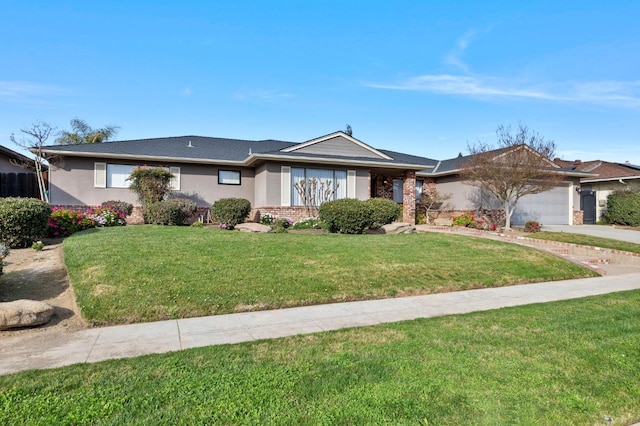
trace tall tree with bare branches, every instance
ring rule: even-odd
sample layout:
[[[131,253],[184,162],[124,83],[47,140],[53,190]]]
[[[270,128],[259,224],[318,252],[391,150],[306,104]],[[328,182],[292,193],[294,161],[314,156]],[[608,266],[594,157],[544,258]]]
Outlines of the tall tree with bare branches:
[[[11,134],[10,139],[15,144],[32,152],[35,156],[33,166],[35,170],[40,193],[41,201],[49,202],[47,187],[44,172],[47,168],[43,150],[45,143],[52,133],[55,133],[55,129],[45,122],[38,121],[29,127],[19,130],[26,136],[21,138],[16,138],[15,134]],[[31,165],[20,165],[29,169]]]
[[[518,129],[512,133],[511,126],[499,126],[496,131],[497,139],[497,147],[485,142],[479,142],[473,145],[467,145],[470,155],[461,165],[461,177],[480,189],[493,195],[501,205],[505,215],[505,229],[511,229],[511,217],[520,199],[526,195],[535,194],[547,191],[555,187],[563,180],[563,176],[559,171],[559,167],[552,162],[555,155],[556,146],[554,140],[547,140],[536,132],[529,130],[527,126],[519,124]]]

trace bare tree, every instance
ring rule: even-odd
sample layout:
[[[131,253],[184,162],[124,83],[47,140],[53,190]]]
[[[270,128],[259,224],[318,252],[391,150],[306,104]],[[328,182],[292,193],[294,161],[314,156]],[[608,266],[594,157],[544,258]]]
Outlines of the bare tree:
[[[70,121],[72,131],[61,131],[58,138],[54,141],[58,144],[86,144],[101,143],[107,141],[116,135],[119,127],[111,125],[109,125],[103,128],[94,129],[87,124],[85,120],[79,118],[75,118]]]
[[[19,130],[27,136],[19,139],[18,139],[11,133],[10,140],[17,145],[30,151],[34,154],[33,167],[36,173],[41,199],[46,202],[49,201],[44,172],[47,166],[45,163],[46,159],[43,152],[43,148],[45,143],[52,133],[55,133],[55,129],[45,122],[39,121],[31,125],[31,127]],[[22,167],[31,168],[31,164],[21,164]]]
[[[521,123],[515,133],[511,133],[511,127],[499,126],[496,131],[498,142],[497,148],[489,144],[481,142],[468,146],[470,156],[460,165],[462,177],[467,180],[470,184],[490,193],[500,202],[505,215],[505,229],[509,230],[511,226],[511,217],[519,200],[526,195],[539,193],[555,188],[563,179],[563,175],[558,171],[559,167],[553,163],[556,147],[555,142],[551,140],[546,140],[536,132],[530,130]]]
[[[317,217],[319,206],[324,202],[332,200],[335,193],[338,188],[339,184],[337,184],[333,188],[332,181],[327,179],[325,180],[313,178],[310,178],[293,184],[295,189],[299,195],[302,203],[305,208],[306,212],[309,217]]]
[[[425,212],[426,223],[430,224],[430,215],[433,214],[437,218],[440,212],[448,210],[451,206],[446,202],[452,198],[452,194],[448,193],[441,193],[437,190],[435,182],[431,182],[424,186],[426,186],[420,200],[420,203]]]

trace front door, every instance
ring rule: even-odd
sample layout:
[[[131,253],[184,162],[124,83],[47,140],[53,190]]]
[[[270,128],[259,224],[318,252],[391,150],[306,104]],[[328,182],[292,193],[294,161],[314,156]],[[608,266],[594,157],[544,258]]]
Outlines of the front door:
[[[583,212],[583,224],[596,224],[596,192],[591,190],[583,190],[580,194],[580,208]]]

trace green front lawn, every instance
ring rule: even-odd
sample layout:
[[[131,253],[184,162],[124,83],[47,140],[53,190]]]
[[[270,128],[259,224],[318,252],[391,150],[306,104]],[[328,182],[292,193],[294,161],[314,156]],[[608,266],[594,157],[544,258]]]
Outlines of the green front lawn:
[[[640,244],[617,240],[572,233],[556,232],[542,232],[528,235],[526,236],[537,239],[571,243],[581,245],[591,246],[618,250],[636,253],[640,253]]]
[[[66,367],[54,370],[26,372],[0,377],[0,424],[13,425],[231,424],[328,425],[338,424],[459,425],[606,425],[605,416],[613,418],[612,425],[627,425],[640,420],[640,328],[640,290],[595,297],[369,327],[258,342],[196,349],[182,352]]]
[[[112,324],[177,318],[343,301],[399,296],[593,276],[593,272],[549,254],[512,244],[478,238],[430,233],[405,235],[255,234],[185,227],[135,226],[86,231],[73,235],[64,242],[64,257],[83,317],[94,324]]]

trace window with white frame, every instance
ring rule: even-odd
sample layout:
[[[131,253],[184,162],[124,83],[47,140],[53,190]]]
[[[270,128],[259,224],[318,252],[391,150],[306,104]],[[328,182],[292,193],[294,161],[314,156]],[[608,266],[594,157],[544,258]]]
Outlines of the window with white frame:
[[[347,170],[299,168],[291,167],[291,206],[300,206],[304,205],[301,189],[306,191],[310,198],[316,200],[318,205],[322,202],[326,201],[339,199],[347,197],[348,190],[347,185]],[[314,185],[308,184],[313,181]]]
[[[130,176],[135,166],[131,165],[113,164],[107,164],[106,171],[106,187],[111,188],[129,188],[130,182],[127,180]]]
[[[100,163],[96,162],[94,165],[94,186],[102,188],[130,188],[130,182],[128,179],[135,168],[140,166],[133,165]],[[171,190],[180,190],[180,167],[166,167],[173,175],[170,186]]]

